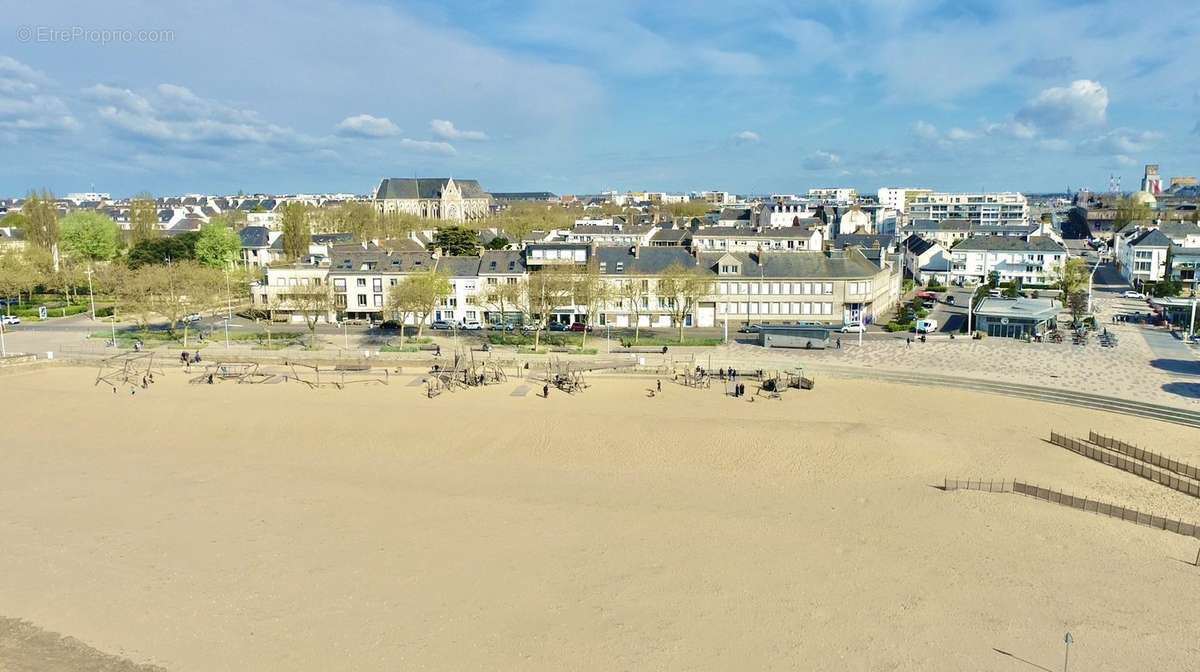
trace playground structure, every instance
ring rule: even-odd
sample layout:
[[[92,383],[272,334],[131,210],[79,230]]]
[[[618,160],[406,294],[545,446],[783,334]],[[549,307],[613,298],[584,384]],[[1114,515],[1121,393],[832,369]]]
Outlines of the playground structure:
[[[782,393],[788,389],[812,390],[815,384],[812,379],[804,377],[802,369],[798,369],[793,372],[782,372],[777,371],[766,374],[762,377],[757,394],[766,396],[775,399],[782,399]]]
[[[388,385],[390,380],[389,370],[383,368],[377,369],[365,363],[343,364],[323,367],[295,362],[289,362],[290,375],[285,376],[285,380],[293,380],[306,384],[311,388],[334,387],[340,390],[351,384],[377,384]]]
[[[205,365],[203,372],[188,381],[193,384],[213,384],[217,382],[231,381],[241,384],[257,384],[264,383],[279,378],[277,374],[260,369],[260,364],[252,362],[213,362]]]
[[[444,391],[449,391],[506,382],[508,378],[501,365],[490,358],[481,360],[476,359],[473,351],[460,349],[454,353],[451,367],[443,367],[435,364],[426,380],[426,394],[429,399],[439,395]]]
[[[698,389],[705,389],[711,387],[712,376],[709,371],[698,366],[694,367],[686,367],[681,371],[677,371],[674,377],[676,381],[687,387]]]
[[[576,365],[561,357],[551,357],[547,364],[545,382],[554,386],[560,390],[571,394],[585,390],[589,386],[585,377],[585,369]]]
[[[142,386],[144,381],[153,379],[154,374],[162,375],[162,371],[154,367],[154,353],[145,351],[135,351],[116,355],[101,360],[95,383],[97,387],[102,382],[110,386],[114,391],[122,385],[128,385],[132,387]]]

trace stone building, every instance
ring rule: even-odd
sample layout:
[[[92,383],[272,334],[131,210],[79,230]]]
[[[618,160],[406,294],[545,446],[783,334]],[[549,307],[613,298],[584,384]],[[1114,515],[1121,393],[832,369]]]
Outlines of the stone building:
[[[403,213],[430,219],[454,221],[464,221],[482,219],[488,215],[492,195],[483,190],[477,180],[456,180],[452,178],[385,178],[380,183],[374,195],[375,208],[382,213]]]

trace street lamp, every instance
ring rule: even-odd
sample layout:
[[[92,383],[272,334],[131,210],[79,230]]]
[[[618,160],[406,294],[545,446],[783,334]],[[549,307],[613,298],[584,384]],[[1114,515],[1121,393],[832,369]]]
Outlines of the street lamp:
[[[88,279],[89,291],[90,312],[92,321],[96,321],[96,315],[92,280],[92,276],[94,272],[89,264],[89,266],[85,272]]]

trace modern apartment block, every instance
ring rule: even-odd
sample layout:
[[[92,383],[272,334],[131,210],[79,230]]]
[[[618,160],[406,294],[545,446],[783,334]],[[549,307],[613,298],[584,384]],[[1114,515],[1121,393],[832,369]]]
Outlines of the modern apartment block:
[[[907,214],[910,219],[926,219],[938,221],[950,219],[962,219],[974,224],[988,226],[1008,226],[1028,223],[1028,203],[1025,195],[1014,192],[992,193],[954,193],[933,192],[917,195],[907,207]]]
[[[972,237],[960,242],[951,249],[950,281],[957,284],[981,283],[987,281],[992,273],[997,273],[1001,283],[1017,280],[1026,285],[1049,285],[1061,272],[1067,258],[1067,250],[1052,238],[1037,236],[1027,238],[982,235]]]

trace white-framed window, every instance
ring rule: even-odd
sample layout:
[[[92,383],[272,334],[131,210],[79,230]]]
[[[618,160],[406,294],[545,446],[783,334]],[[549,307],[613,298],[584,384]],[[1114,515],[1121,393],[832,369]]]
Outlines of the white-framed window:
[[[807,315],[812,314],[812,302],[805,302],[801,304],[802,309],[800,314]]]
[[[833,283],[829,282],[825,282],[823,286],[823,294],[833,294]]]
[[[374,307],[379,308],[383,306],[383,294],[374,294],[373,301],[374,299]]]

